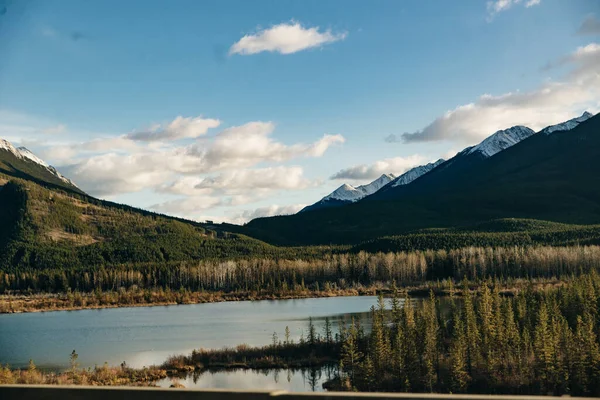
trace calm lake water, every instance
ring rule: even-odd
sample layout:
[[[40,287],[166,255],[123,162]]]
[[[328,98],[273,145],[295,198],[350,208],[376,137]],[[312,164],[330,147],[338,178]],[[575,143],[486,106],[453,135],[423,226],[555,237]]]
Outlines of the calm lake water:
[[[362,320],[368,330],[368,318],[370,307],[378,302],[375,296],[288,300],[228,302],[190,305],[162,306],[0,315],[0,363],[16,367],[25,367],[32,358],[39,368],[58,369],[67,368],[71,351],[75,349],[79,355],[79,362],[82,367],[92,367],[106,362],[110,365],[118,365],[124,361],[130,366],[139,367],[162,363],[169,355],[190,353],[194,348],[219,348],[241,344],[260,345],[271,343],[273,331],[283,340],[285,327],[289,326],[293,339],[298,340],[303,332],[306,337],[309,317],[312,317],[318,332],[322,332],[325,318],[329,316],[335,333],[340,323],[349,323],[351,316]],[[245,388],[244,382],[254,382],[252,388],[268,388],[273,384],[277,389],[298,390],[307,383],[301,372],[283,371],[265,373],[249,371],[236,371],[212,374],[208,373],[196,377],[196,384],[191,376],[182,382],[186,387]]]
[[[183,385],[187,388],[208,389],[270,390],[284,390],[294,392],[324,391],[323,384],[335,376],[333,367],[326,367],[321,369],[303,370],[292,370],[286,369],[253,371],[255,370],[242,370],[194,373],[190,373],[184,378],[167,378],[157,382],[157,386],[168,387],[175,381]]]

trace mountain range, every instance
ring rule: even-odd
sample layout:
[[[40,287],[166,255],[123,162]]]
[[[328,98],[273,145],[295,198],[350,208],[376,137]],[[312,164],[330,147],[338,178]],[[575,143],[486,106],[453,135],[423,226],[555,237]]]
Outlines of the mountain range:
[[[392,174],[382,174],[380,177],[368,184],[355,187],[349,184],[344,184],[328,195],[322,198],[321,200],[314,204],[304,208],[299,212],[304,212],[317,209],[344,205],[356,202],[374,193],[397,178]]]
[[[354,243],[388,235],[401,234],[427,228],[442,228],[467,225],[498,218],[534,218],[571,223],[600,223],[600,146],[600,117],[585,113],[581,116],[543,129],[537,133],[527,127],[517,126],[496,132],[477,145],[465,149],[452,158],[441,163],[407,184],[395,186],[392,181],[374,193],[359,200],[339,207],[312,210],[294,215],[254,219],[239,231],[274,243],[292,245],[309,244]]]
[[[295,215],[255,219],[243,226],[226,224],[210,226],[96,199],[84,193],[70,180],[25,148],[17,148],[0,139],[0,254],[8,265],[58,265],[67,261],[84,265],[101,265],[112,262],[162,262],[192,259],[205,256],[226,257],[232,254],[276,254],[278,250],[269,244],[292,246],[340,244],[362,246],[376,239],[397,244],[388,237],[413,237],[403,248],[442,247],[450,231],[521,232],[524,226],[537,226],[535,243],[566,243],[565,226],[553,223],[578,224],[600,224],[600,116],[584,115],[543,129],[537,133],[521,125],[496,132],[475,146],[468,147],[449,160],[441,160],[414,168],[397,177],[386,173],[370,184],[358,186],[344,185],[312,206]],[[589,241],[590,228],[578,228],[574,238]],[[414,243],[413,238],[436,233],[434,242]],[[542,222],[493,223],[507,218],[538,220]],[[291,252],[312,251],[299,247]],[[574,240],[572,231],[567,240]]]
[[[440,159],[434,162],[412,168],[399,176],[392,174],[383,174],[371,183],[355,187],[349,184],[344,184],[328,195],[324,197],[318,202],[304,208],[299,212],[303,212],[322,208],[333,207],[353,203],[373,194],[386,186],[391,186],[393,187],[407,184],[425,174],[445,161],[446,160]]]
[[[355,187],[346,183],[341,186],[334,191],[317,202],[299,211],[304,212],[318,209],[345,205],[356,202],[376,193],[382,189],[382,194],[397,186],[407,185],[443,164],[442,169],[452,168],[454,170],[462,168],[468,168],[474,163],[482,159],[488,158],[535,134],[533,130],[524,126],[516,126],[503,130],[498,131],[485,139],[477,145],[466,148],[449,161],[442,159],[423,165],[415,167],[396,177],[391,173],[385,174],[368,184]],[[557,131],[571,129],[593,116],[588,112],[584,112],[581,116],[558,124],[547,127],[540,132],[547,134]]]

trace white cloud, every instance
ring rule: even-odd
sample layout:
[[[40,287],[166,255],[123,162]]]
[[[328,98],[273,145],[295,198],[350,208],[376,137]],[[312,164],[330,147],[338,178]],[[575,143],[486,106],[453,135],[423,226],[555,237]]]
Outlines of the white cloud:
[[[252,210],[247,210],[241,213],[236,219],[238,223],[242,222],[246,222],[256,218],[277,216],[278,215],[289,215],[294,214],[298,212],[306,206],[305,204],[295,204],[293,205],[282,206],[278,205],[273,205],[266,207],[262,207]]]
[[[170,183],[162,185],[157,191],[168,194],[182,195],[187,197],[168,201],[151,206],[154,210],[171,213],[184,217],[198,219],[202,207],[194,208],[194,204],[201,204],[212,207],[236,207],[258,201],[272,196],[281,190],[301,190],[313,184],[303,176],[303,171],[301,167],[292,167],[278,166],[273,167],[254,169],[245,169],[225,172],[216,176],[202,177],[183,176]],[[236,214],[227,221],[238,223],[242,223],[248,220],[248,215]]]
[[[600,20],[593,15],[589,15],[582,23],[578,31],[578,34],[583,35],[600,35]]]
[[[519,5],[521,4],[528,8],[541,4],[541,0],[529,0],[525,1],[521,0],[493,0],[487,2],[488,17],[488,21],[491,21],[495,15],[501,12],[505,11],[509,9],[515,5]]]
[[[215,176],[199,177],[183,176],[157,189],[161,192],[166,193],[189,195],[204,195],[218,192],[224,194],[235,194],[249,192],[254,192],[278,190],[294,190],[303,189],[311,186],[311,182],[304,177],[302,168],[298,166],[289,167],[283,166],[272,167],[253,169],[244,169],[229,171]]]
[[[311,144],[300,144],[286,145],[271,138],[275,125],[271,122],[262,122],[258,121],[225,129],[217,135],[212,140],[200,141],[190,146],[178,149],[174,162],[173,168],[177,171],[183,173],[199,173],[252,166],[262,162],[280,162],[300,157],[321,157],[328,148],[332,145],[344,142],[344,137],[340,135],[325,135],[319,140]]]
[[[133,154],[125,155],[114,153],[108,153],[87,158],[78,163],[60,168],[61,172],[79,185],[84,191],[97,196],[109,196],[122,193],[136,192],[162,184],[172,176],[172,172],[165,168],[165,163],[161,162],[161,158],[153,154]]]
[[[195,196],[193,197],[185,197],[187,198],[173,200],[157,204],[150,206],[150,209],[161,213],[175,215],[183,217],[190,217],[196,219],[197,217],[197,213],[213,208],[222,204],[223,202],[220,198],[208,196],[200,197],[202,196]]]
[[[247,169],[232,171],[215,176],[202,179],[195,187],[199,189],[227,189],[231,188],[240,189],[285,189],[289,190],[296,189],[302,189],[308,187],[310,183],[303,175],[303,169],[297,166],[293,167],[278,166],[269,168],[255,169]]]
[[[196,187],[202,182],[204,178],[200,177],[192,176],[182,176],[173,181],[160,186],[155,189],[159,192],[180,195],[192,196],[203,195],[210,195],[213,191],[212,189],[202,188]]]
[[[452,158],[457,155],[459,151],[455,149],[450,149],[441,156],[442,159],[447,160],[451,159]]]
[[[175,140],[196,138],[206,134],[209,129],[218,127],[222,122],[217,119],[205,119],[201,117],[185,117],[179,116],[166,125],[159,124],[152,126],[149,130],[145,131],[132,132],[125,137],[129,139],[139,141],[152,141]]]
[[[307,204],[277,205],[273,205],[246,210],[236,213],[231,213],[227,216],[213,215],[207,215],[205,212],[221,205],[221,202],[216,202],[214,198],[196,197],[188,198],[154,205],[150,207],[154,211],[191,219],[202,222],[209,220],[215,223],[221,223],[244,224],[256,218],[295,214],[305,207]]]
[[[320,33],[319,27],[303,27],[299,22],[293,21],[273,26],[267,29],[261,30],[254,34],[246,35],[237,42],[231,46],[229,51],[230,55],[236,54],[247,55],[255,54],[266,51],[271,52],[278,52],[282,54],[289,54],[342,40],[346,38],[348,32],[333,33],[330,29]]]
[[[497,96],[483,95],[475,102],[460,106],[439,117],[420,131],[391,136],[385,139],[389,141],[420,142],[450,140],[473,143],[499,130],[515,125],[525,125],[535,130],[572,118],[586,110],[596,113],[600,108],[600,45],[595,43],[580,47],[572,53],[547,66],[546,70],[561,66],[568,66],[572,69],[559,81],[547,81],[534,90],[527,92],[512,92]]]
[[[277,163],[303,157],[321,157],[330,146],[345,141],[341,135],[326,135],[312,143],[283,144],[272,137],[274,123],[258,121],[225,129],[213,137],[201,138],[191,145],[179,147],[158,142],[142,143],[132,140],[127,135],[97,139],[86,142],[48,147],[44,152],[52,161],[63,161],[61,171],[76,182],[84,190],[93,195],[108,196],[148,189],[191,196],[232,194],[236,191],[239,196],[251,192],[262,192],[272,190],[305,188],[311,184],[303,175],[302,167],[267,166],[257,169],[250,169],[262,163]],[[219,171],[218,175],[206,175]]]
[[[370,180],[378,178],[383,174],[387,174],[391,173],[396,175],[400,175],[408,170],[426,162],[427,159],[420,155],[416,154],[406,157],[398,157],[381,160],[369,165],[365,164],[355,166],[341,170],[332,176],[331,179],[336,180]]]

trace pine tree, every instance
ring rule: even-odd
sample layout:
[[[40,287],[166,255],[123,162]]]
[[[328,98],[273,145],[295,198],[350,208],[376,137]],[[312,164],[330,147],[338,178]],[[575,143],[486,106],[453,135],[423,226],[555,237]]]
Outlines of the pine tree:
[[[351,384],[355,386],[355,378],[363,356],[358,347],[358,331],[353,318],[352,323],[345,336],[341,351],[341,359],[343,363],[344,369],[348,374]]]
[[[372,391],[376,389],[376,384],[375,369],[371,357],[367,355],[362,365],[362,369],[361,376],[362,376],[361,383],[361,389],[367,391]]]
[[[435,298],[432,291],[430,293],[430,299],[424,302],[422,311],[423,325],[423,331],[422,335],[423,341],[423,350],[422,354],[424,375],[423,376],[424,384],[428,391],[433,392],[437,382],[438,360],[438,345],[439,325],[438,323]]]
[[[554,342],[549,324],[549,317],[546,303],[544,301],[540,306],[538,313],[538,322],[536,323],[534,349],[536,358],[538,379],[540,384],[540,391],[544,394],[554,392],[554,385],[556,371],[555,360],[555,353]]]
[[[414,309],[410,298],[406,297],[404,302],[402,322],[403,326],[403,331],[405,336],[406,350],[407,348],[405,359],[406,376],[407,378],[405,388],[406,391],[414,390],[416,384],[419,380],[421,376],[419,361],[419,357],[417,350],[419,342],[418,340]]]
[[[309,317],[309,326],[308,339],[308,343],[312,346],[314,346],[316,344],[317,340],[316,330],[311,317],[310,319]]]
[[[597,394],[600,390],[599,384],[600,382],[600,351],[592,320],[591,314],[586,314],[577,317],[577,324],[574,341],[575,343],[574,348],[576,352],[574,356],[573,378],[575,394],[581,395],[588,394]]]
[[[291,344],[290,339],[290,331],[289,326],[286,326],[285,329],[285,345],[287,345]]]
[[[454,323],[453,328],[453,339],[451,343],[449,352],[451,380],[451,387],[454,392],[463,393],[466,391],[470,380],[470,376],[467,369],[467,348],[468,350],[466,335],[462,319],[462,315],[455,313],[453,319]]]
[[[375,370],[378,375],[384,372],[388,361],[389,345],[387,338],[387,330],[384,324],[382,310],[377,310],[373,307],[371,311],[372,319],[371,344],[371,353],[373,357],[373,362]]]
[[[474,306],[472,296],[468,287],[468,283],[465,279],[463,283],[463,295],[464,301],[463,305],[464,309],[465,329],[465,333],[467,341],[467,368],[469,375],[472,375],[474,370],[477,369],[480,358],[480,349],[481,337]]]
[[[404,391],[408,391],[410,387],[410,382],[408,376],[407,359],[408,355],[408,351],[407,347],[410,343],[410,338],[406,335],[402,315],[400,315],[400,320],[398,321],[394,346],[393,351],[395,373],[399,386],[399,390]]]
[[[333,338],[331,325],[330,321],[328,317],[326,317],[325,322],[324,328],[324,332],[325,342],[330,346],[333,342]]]

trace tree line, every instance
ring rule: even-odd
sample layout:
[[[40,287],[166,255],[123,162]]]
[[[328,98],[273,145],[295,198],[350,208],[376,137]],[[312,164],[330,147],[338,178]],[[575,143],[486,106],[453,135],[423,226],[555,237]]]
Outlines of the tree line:
[[[416,285],[428,281],[447,279],[459,280],[465,277],[472,281],[495,277],[504,279],[515,278],[558,278],[581,274],[600,268],[600,246],[582,246],[560,247],[540,246],[536,247],[479,248],[473,247],[450,250],[434,250],[387,253],[358,253],[326,254],[320,258],[293,259],[281,258],[243,258],[235,260],[205,260],[192,262],[134,263],[105,267],[45,269],[39,270],[35,269],[12,272],[0,272],[0,293],[63,293],[69,291],[91,292],[98,291],[118,291],[124,289],[166,289],[173,290],[234,292],[239,291],[259,291],[284,292],[308,288],[315,291],[363,287],[380,283],[388,284],[392,282],[402,286]]]

